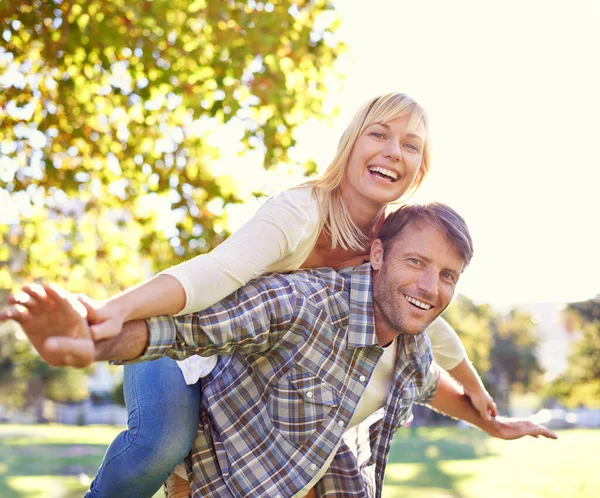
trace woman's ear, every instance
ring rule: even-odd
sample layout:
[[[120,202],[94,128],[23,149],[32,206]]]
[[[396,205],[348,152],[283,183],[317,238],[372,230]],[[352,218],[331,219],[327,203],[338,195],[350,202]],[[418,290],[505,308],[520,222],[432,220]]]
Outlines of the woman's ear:
[[[384,252],[383,245],[380,239],[376,239],[371,245],[370,258],[371,265],[373,269],[377,271],[380,270],[383,264]]]

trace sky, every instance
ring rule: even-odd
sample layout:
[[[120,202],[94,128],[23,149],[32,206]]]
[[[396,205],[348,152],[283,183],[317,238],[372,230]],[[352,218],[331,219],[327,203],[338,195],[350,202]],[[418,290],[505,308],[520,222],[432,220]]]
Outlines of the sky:
[[[600,293],[600,83],[600,2],[595,0],[557,1],[526,0],[497,2],[453,0],[355,2],[344,0],[336,2],[343,21],[338,35],[349,45],[349,54],[338,64],[347,74],[343,89],[330,97],[340,105],[340,113],[333,126],[314,124],[299,133],[299,149],[306,148],[322,167],[328,165],[340,135],[359,105],[378,93],[401,90],[417,100],[428,111],[433,146],[431,175],[413,201],[441,201],[459,210],[469,224],[475,244],[475,258],[459,282],[459,291],[476,301],[500,305],[536,302],[570,302],[588,299]]]
[[[600,237],[597,229],[600,210],[600,85],[600,0],[506,0],[502,2],[454,0],[371,0],[367,1],[337,0],[336,6],[342,22],[337,34],[350,48],[335,64],[346,76],[342,85],[330,80],[325,110],[339,105],[339,114],[330,124],[310,120],[297,130],[298,145],[290,154],[299,163],[313,157],[323,170],[333,158],[339,137],[359,106],[378,93],[401,91],[416,99],[428,111],[433,148],[431,174],[412,200],[445,202],[461,213],[469,224],[475,244],[475,258],[459,282],[459,291],[474,300],[499,306],[546,302],[563,303],[589,299],[600,293]],[[222,158],[210,166],[215,175],[229,175],[236,181],[242,197],[258,190],[280,189],[302,182],[303,168],[284,165],[265,173],[260,151],[248,153],[241,162],[236,146],[244,131],[240,121],[210,133],[208,140],[221,148]],[[227,206],[232,231],[254,213],[261,201],[251,200],[245,205]],[[165,230],[174,227],[174,213],[165,205],[158,228]],[[30,201],[14,198],[11,212],[25,211]],[[223,207],[216,202],[208,208],[218,214]],[[0,204],[7,206],[7,199],[0,198]],[[3,218],[10,217],[3,207]]]

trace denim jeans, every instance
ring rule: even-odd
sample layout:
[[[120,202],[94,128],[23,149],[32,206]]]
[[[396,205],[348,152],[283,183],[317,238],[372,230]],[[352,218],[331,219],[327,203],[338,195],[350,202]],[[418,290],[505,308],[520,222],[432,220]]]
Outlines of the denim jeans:
[[[200,395],[200,382],[190,386],[186,384],[181,371],[174,360],[164,357],[160,359],[125,366],[124,377],[124,392],[128,413],[128,429],[120,433],[110,445],[90,489],[84,497],[89,498],[103,497],[136,498],[152,497],[165,481],[178,463],[182,462],[190,450],[195,438],[199,417]]]

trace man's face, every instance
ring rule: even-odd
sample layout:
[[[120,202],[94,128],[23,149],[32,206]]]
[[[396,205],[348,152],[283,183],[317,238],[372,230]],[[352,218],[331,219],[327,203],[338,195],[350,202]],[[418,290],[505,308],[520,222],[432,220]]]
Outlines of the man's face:
[[[460,253],[437,227],[424,222],[407,225],[384,252],[381,242],[377,239],[373,245],[371,253],[371,262],[373,269],[373,299],[378,335],[382,332],[389,334],[393,331],[396,336],[398,333],[421,334],[431,322],[442,313],[452,300],[459,277],[464,267],[464,263]]]

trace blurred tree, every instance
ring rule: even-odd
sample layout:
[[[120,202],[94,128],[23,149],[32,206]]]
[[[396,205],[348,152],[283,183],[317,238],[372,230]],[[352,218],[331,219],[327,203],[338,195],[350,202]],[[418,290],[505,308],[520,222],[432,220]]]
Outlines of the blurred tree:
[[[239,140],[229,145],[241,154],[251,149],[263,155],[265,168],[289,160],[288,151],[295,143],[293,130],[307,118],[327,115],[321,105],[331,82],[340,80],[332,63],[345,47],[333,34],[339,21],[331,0],[224,1],[220,0],[160,0],[133,2],[118,0],[35,0],[0,3],[0,33],[4,42],[0,50],[0,202],[19,215],[0,226],[0,287],[11,288],[19,278],[69,281],[69,288],[99,294],[87,287],[91,281],[108,290],[131,285],[156,270],[212,248],[226,236],[224,205],[240,201],[232,177],[214,177],[210,165],[219,155],[214,131],[228,127],[239,132]],[[169,226],[157,231],[157,222],[164,211],[170,211]],[[307,164],[307,173],[314,171],[314,164]]]
[[[474,366],[482,376],[490,370],[490,350],[492,345],[495,314],[489,305],[485,304],[478,305],[465,296],[459,294],[446,311],[443,316],[456,331],[464,345],[468,355]],[[483,380],[486,380],[484,375]]]
[[[514,309],[505,315],[498,315],[495,320],[493,340],[490,356],[491,368],[487,375],[495,386],[495,393],[496,401],[508,413],[510,405],[510,394],[515,391],[522,392],[539,389],[543,371],[537,355],[538,340],[535,329],[535,324],[528,313]]]
[[[32,409],[38,421],[43,421],[43,404],[45,399],[61,402],[75,402],[83,400],[89,396],[86,371],[72,368],[54,368],[41,361],[39,357],[30,346],[28,341],[16,334],[16,324],[0,324],[0,398],[5,409],[9,411],[20,409]]]
[[[557,399],[566,406],[572,408],[583,406],[591,408],[600,408],[600,297],[588,301],[570,304],[565,311],[565,319],[572,331],[579,330],[581,334],[578,340],[574,343],[568,362],[566,371],[550,384],[547,394]]]
[[[477,304],[465,296],[459,295],[443,315],[457,332],[473,364],[482,377],[483,382],[495,399],[502,413],[509,413],[511,391],[523,391],[537,387],[542,371],[537,355],[537,341],[534,324],[530,315],[512,309],[506,316],[494,311],[488,304]]]

